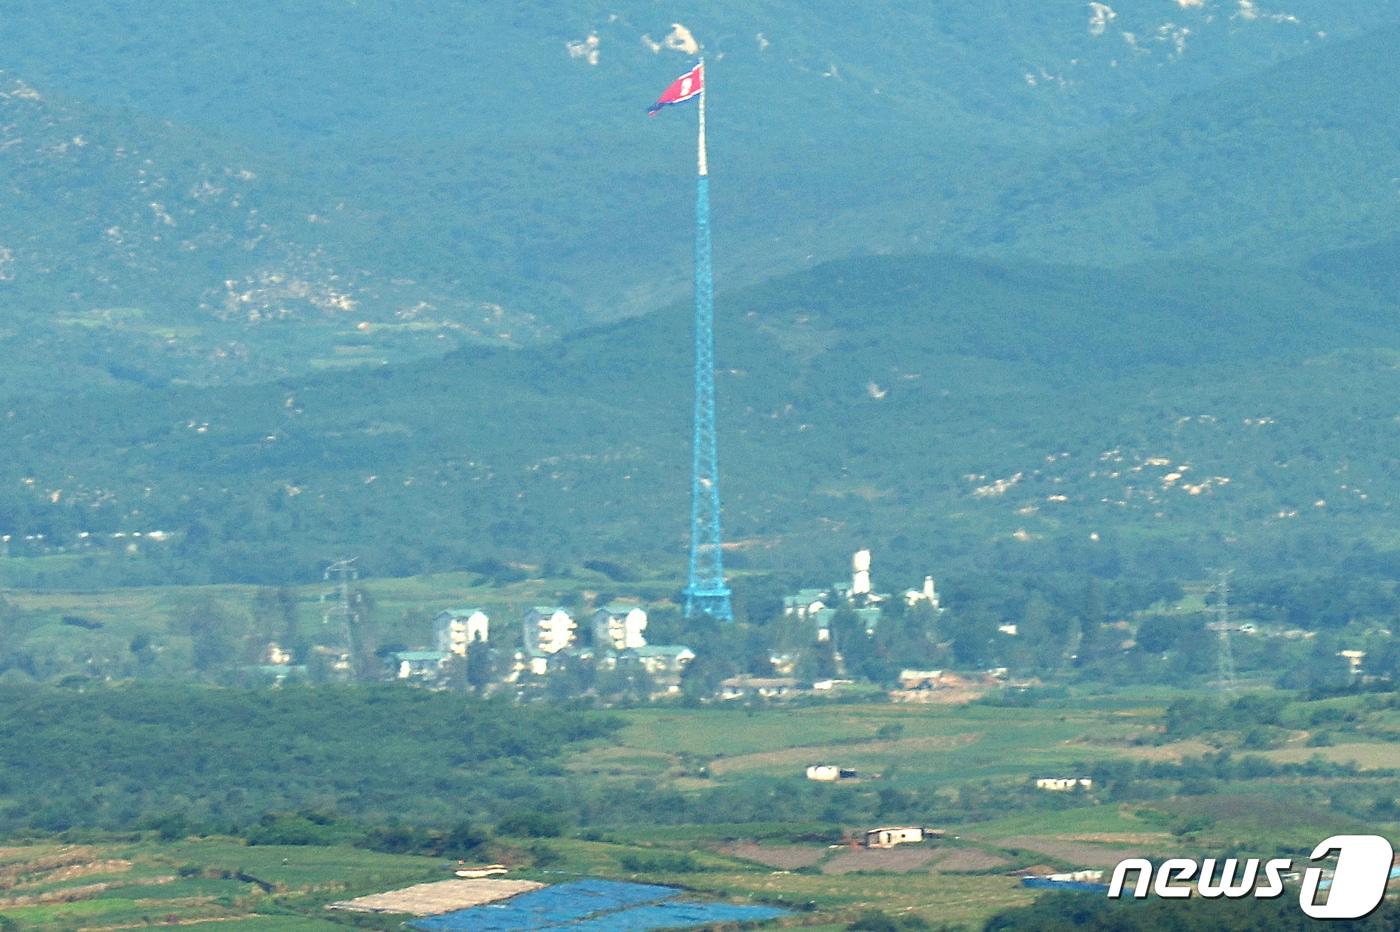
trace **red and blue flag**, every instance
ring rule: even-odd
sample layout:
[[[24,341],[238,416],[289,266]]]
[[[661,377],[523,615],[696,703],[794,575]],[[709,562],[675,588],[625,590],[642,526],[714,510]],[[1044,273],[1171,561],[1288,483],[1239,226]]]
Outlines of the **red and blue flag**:
[[[699,63],[689,71],[679,77],[667,88],[656,102],[648,110],[648,115],[653,116],[666,106],[678,104],[688,101],[700,95],[703,89],[703,63]]]

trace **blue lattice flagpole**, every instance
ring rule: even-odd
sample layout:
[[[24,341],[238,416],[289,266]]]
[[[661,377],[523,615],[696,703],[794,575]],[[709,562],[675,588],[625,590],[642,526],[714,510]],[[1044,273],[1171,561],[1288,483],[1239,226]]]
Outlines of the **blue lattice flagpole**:
[[[721,506],[715,413],[713,300],[709,214],[708,172],[705,129],[705,88],[702,58],[701,67],[702,82],[698,100],[696,229],[695,240],[695,388],[689,581],[684,593],[684,614],[688,619],[704,614],[727,622],[733,619],[730,592],[724,579],[721,522]]]

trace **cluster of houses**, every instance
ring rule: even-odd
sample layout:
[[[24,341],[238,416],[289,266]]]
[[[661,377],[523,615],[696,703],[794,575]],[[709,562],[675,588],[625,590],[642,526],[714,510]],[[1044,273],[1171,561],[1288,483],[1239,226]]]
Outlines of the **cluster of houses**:
[[[595,609],[591,618],[591,643],[580,643],[577,624],[567,611],[558,607],[533,607],[526,613],[523,623],[523,649],[515,654],[515,661],[506,681],[515,683],[525,672],[535,676],[547,676],[562,660],[575,659],[593,663],[597,669],[612,670],[634,666],[651,677],[659,692],[668,693],[680,692],[680,675],[696,655],[689,647],[682,645],[649,645],[644,637],[648,622],[646,611],[636,604],[612,603]]]
[[[645,636],[648,620],[646,611],[636,604],[612,603],[595,609],[584,632],[570,611],[558,606],[533,606],[523,614],[521,646],[512,653],[509,669],[501,671],[504,682],[515,683],[530,677],[546,677],[571,660],[588,662],[603,670],[635,668],[647,674],[659,693],[678,693],[681,675],[696,653],[684,645],[648,645]],[[390,657],[397,679],[435,682],[443,677],[453,657],[467,658],[473,650],[492,650],[489,615],[479,608],[461,608],[441,611],[433,621],[434,650],[397,651]]]
[[[853,553],[851,580],[834,582],[828,589],[806,588],[784,598],[783,609],[785,618],[810,622],[815,643],[823,643],[831,640],[831,625],[842,607],[850,609],[859,620],[868,634],[872,634],[878,626],[882,615],[881,605],[895,598],[890,594],[874,592],[871,582],[871,552],[866,548]],[[907,590],[901,595],[905,605],[911,608],[926,604],[935,614],[943,611],[933,577],[926,576],[920,588]]]
[[[584,619],[559,606],[532,606],[521,615],[519,648],[512,643],[504,655],[491,637],[491,619],[480,607],[443,610],[432,620],[433,649],[397,651],[387,658],[392,673],[397,679],[433,683],[443,681],[455,658],[468,658],[474,650],[491,650],[497,658],[509,656],[509,663],[496,663],[494,679],[511,684],[547,677],[574,661],[589,663],[597,670],[636,669],[647,673],[658,694],[679,692],[682,672],[697,655],[685,645],[651,645],[646,641],[647,612],[638,604],[615,602],[597,607]],[[811,644],[830,642],[832,623],[840,611],[848,608],[872,634],[880,622],[883,605],[896,596],[874,591],[871,582],[871,551],[861,550],[853,554],[851,580],[837,582],[827,589],[804,589],[783,599],[784,617],[811,624]],[[733,676],[720,683],[719,699],[781,698],[803,692],[794,676],[795,655],[774,655],[774,676]],[[927,576],[921,588],[906,590],[901,597],[908,607],[926,605],[936,612],[943,611],[932,576]],[[814,693],[849,684],[849,680],[827,680],[812,685]]]

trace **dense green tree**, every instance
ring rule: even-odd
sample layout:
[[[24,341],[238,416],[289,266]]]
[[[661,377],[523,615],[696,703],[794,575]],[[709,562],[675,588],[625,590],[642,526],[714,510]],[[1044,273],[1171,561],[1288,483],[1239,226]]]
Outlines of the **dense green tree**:
[[[1155,654],[1164,653],[1170,650],[1186,650],[1191,643],[1206,637],[1203,618],[1195,615],[1189,616],[1150,615],[1139,624],[1136,635],[1136,641],[1140,650]]]
[[[465,679],[470,688],[479,694],[493,681],[496,675],[495,653],[493,648],[479,638],[469,646],[466,662]]]
[[[195,669],[203,675],[210,676],[229,669],[235,660],[242,630],[233,617],[218,603],[211,598],[204,598],[187,605],[181,613],[180,624],[189,634],[193,642],[193,662]]]

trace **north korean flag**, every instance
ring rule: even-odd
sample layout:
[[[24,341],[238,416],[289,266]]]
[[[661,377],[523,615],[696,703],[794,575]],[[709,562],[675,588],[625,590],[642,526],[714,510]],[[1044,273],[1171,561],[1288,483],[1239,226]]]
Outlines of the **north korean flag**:
[[[703,63],[699,63],[688,72],[680,76],[667,88],[656,102],[648,110],[648,115],[653,116],[663,108],[670,105],[679,104],[697,97],[703,89]]]

